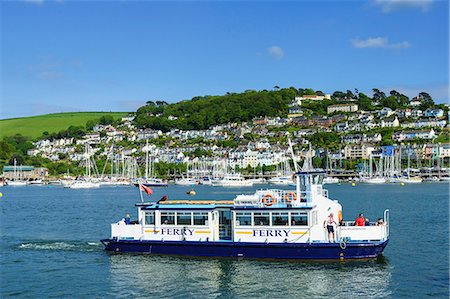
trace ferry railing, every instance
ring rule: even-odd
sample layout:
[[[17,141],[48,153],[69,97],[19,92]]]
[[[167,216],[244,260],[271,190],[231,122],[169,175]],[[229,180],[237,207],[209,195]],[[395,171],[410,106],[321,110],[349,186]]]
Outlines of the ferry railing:
[[[300,197],[301,198],[297,198],[297,194],[295,190],[268,189],[256,190],[256,194],[252,195],[239,195],[235,198],[234,203],[235,206],[257,206],[261,207],[265,206],[263,199],[270,201],[273,199],[276,204],[292,204],[294,198],[298,201],[306,204],[306,203],[310,202],[311,195],[310,197],[311,192],[307,191],[301,192]],[[328,191],[324,188],[322,191],[323,196],[328,197]]]
[[[386,238],[388,238],[390,233],[389,227],[390,223],[389,225],[390,217],[390,213],[389,209],[386,209],[384,212],[384,216],[385,230]]]

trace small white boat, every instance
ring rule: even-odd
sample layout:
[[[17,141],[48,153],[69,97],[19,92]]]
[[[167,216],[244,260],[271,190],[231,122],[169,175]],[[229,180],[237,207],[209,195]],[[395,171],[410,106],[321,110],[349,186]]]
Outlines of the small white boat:
[[[428,177],[423,179],[423,182],[438,182],[440,181],[438,177],[432,176],[433,177]]]
[[[282,186],[294,185],[294,183],[291,177],[292,176],[276,176],[278,177],[274,177],[268,180],[269,183],[275,185],[284,185]]]
[[[263,178],[254,178],[250,179],[247,179],[247,181],[249,181],[253,183],[254,184],[266,184],[267,182],[267,180]]]
[[[323,184],[335,184],[339,183],[339,179],[334,177],[325,177],[323,181]]]
[[[198,181],[196,179],[192,178],[182,178],[175,181],[176,186],[177,185],[181,185],[186,186],[194,185],[198,184]]]
[[[12,186],[26,186],[28,183],[25,181],[18,180],[16,181],[9,181],[8,180],[7,185]]]
[[[421,183],[423,182],[423,179],[421,177],[415,176],[417,177],[402,177],[398,178],[397,182],[400,183],[410,184]]]
[[[40,179],[36,179],[38,180],[29,181],[29,184],[32,185],[44,185],[44,182]]]
[[[237,187],[252,186],[253,182],[249,180],[246,180],[238,174],[233,174],[235,175],[227,175],[222,179],[213,181],[213,186],[232,187]]]
[[[450,177],[442,177],[441,176],[440,181],[450,181]]]
[[[77,180],[68,188],[75,189],[83,189],[96,188],[100,187],[100,183],[96,182],[87,181]]]
[[[201,185],[205,185],[210,186],[212,185],[212,179],[210,177],[206,176],[207,177],[204,177],[199,180],[199,184]]]
[[[373,177],[371,178],[361,178],[360,182],[362,183],[373,184],[384,184],[386,183],[386,179],[383,177]]]

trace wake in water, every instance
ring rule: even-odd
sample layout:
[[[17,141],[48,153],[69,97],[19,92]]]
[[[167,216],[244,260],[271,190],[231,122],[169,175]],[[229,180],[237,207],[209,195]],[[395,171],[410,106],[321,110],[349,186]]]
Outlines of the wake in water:
[[[54,241],[48,240],[46,241],[34,241],[20,244],[17,248],[21,250],[38,250],[61,251],[74,251],[83,252],[90,251],[98,251],[103,250],[103,245],[99,242],[93,242],[71,241]]]

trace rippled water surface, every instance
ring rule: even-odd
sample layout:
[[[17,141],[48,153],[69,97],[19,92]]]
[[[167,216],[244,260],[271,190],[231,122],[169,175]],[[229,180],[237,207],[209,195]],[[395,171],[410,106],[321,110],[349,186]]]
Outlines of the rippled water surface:
[[[85,190],[72,190],[54,186],[0,187],[3,196],[0,200],[1,249],[0,297],[45,298],[78,297],[92,298],[113,297],[145,298],[154,297],[185,297],[208,298],[224,297],[255,298],[337,298],[422,298],[426,297],[449,298],[449,193],[448,184],[431,183],[405,186],[395,185],[372,186],[366,185],[327,185],[331,197],[339,200],[343,205],[344,219],[353,220],[360,211],[373,220],[381,216],[386,207],[391,210],[391,239],[382,258],[375,261],[335,262],[304,262],[195,258],[126,254],[114,255],[104,251],[99,239],[109,237],[111,223],[121,219],[126,213],[135,214],[134,203],[139,200],[137,188],[131,187],[120,187]],[[251,193],[253,188],[230,189],[198,186],[195,199],[232,199],[237,193]],[[167,188],[154,189],[154,198],[168,194],[170,198],[187,198],[186,187],[171,186]]]

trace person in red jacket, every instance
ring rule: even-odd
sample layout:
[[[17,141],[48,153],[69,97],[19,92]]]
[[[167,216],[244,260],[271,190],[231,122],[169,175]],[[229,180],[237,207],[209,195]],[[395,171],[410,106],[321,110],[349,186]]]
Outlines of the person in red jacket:
[[[362,213],[360,213],[358,217],[355,221],[355,226],[365,226],[365,219]]]

